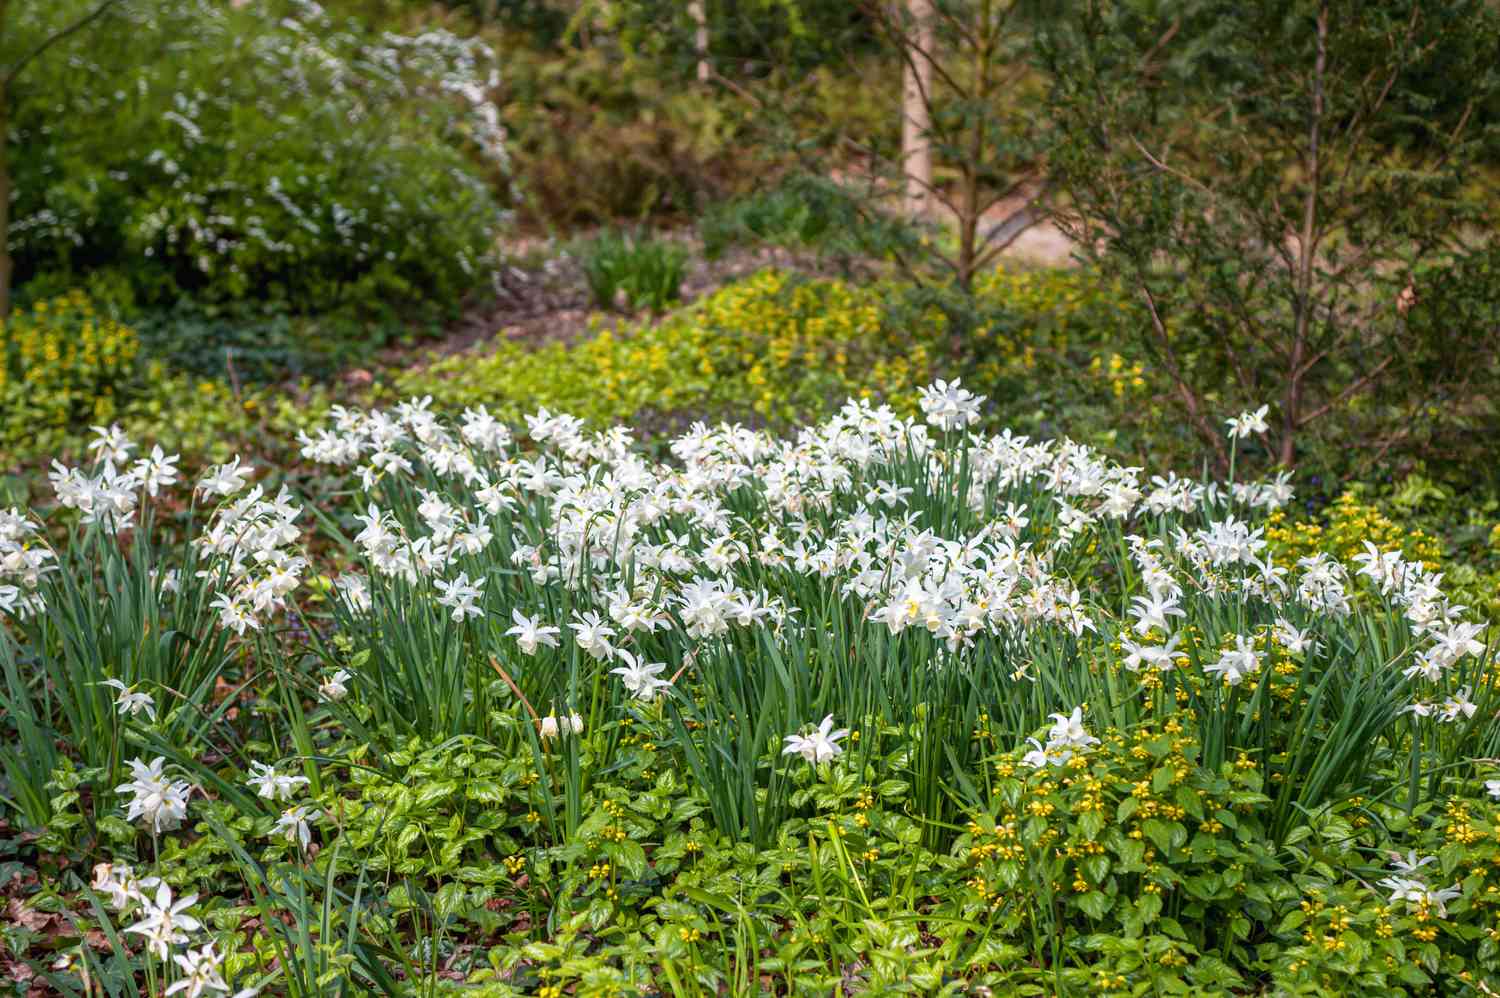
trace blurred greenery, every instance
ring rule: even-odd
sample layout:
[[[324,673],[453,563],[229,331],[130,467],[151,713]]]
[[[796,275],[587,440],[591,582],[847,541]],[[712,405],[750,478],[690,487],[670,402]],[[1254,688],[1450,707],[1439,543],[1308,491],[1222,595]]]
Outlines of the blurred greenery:
[[[657,314],[679,299],[687,265],[688,251],[680,245],[640,234],[629,234],[615,230],[607,230],[582,243],[579,254],[585,278],[596,305],[602,308],[647,309]]]
[[[387,315],[427,309],[447,313],[481,283],[487,255],[504,219],[503,147],[482,103],[494,59],[484,44],[435,29],[416,36],[383,33],[300,0],[227,6],[196,0],[134,0],[113,8],[106,24],[68,36],[33,63],[11,92],[12,250],[23,297],[35,300],[84,283],[108,305],[129,311],[174,305],[185,296],[201,302],[270,301],[289,311]],[[81,0],[62,0],[50,16],[59,24],[86,7]]]

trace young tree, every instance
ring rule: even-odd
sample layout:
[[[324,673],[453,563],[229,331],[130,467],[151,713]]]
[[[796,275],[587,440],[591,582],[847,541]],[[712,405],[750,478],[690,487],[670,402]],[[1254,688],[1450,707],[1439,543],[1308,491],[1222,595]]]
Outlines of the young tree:
[[[906,213],[916,216],[927,214],[956,227],[956,246],[944,251],[942,241],[928,242],[928,258],[963,291],[970,289],[973,279],[1040,216],[1034,209],[1045,193],[1043,137],[1045,121],[1037,112],[1041,85],[1026,52],[1033,12],[1020,0],[909,0],[894,11],[883,3],[868,3],[864,9],[899,57],[903,68],[902,139],[898,176]],[[1011,205],[1003,218],[994,218],[997,207]]]
[[[903,60],[902,139],[901,157],[904,209],[909,216],[920,219],[928,209],[928,193],[933,185],[930,101],[932,94],[932,57],[935,53],[931,0],[907,0],[911,36],[903,42],[902,48],[907,55]]]
[[[1042,215],[1036,208],[1046,195],[1045,146],[1050,126],[1041,111],[1045,85],[1028,57],[1032,0],[868,0],[858,5],[864,32],[873,41],[846,56],[839,69],[853,79],[900,79],[900,93],[891,88],[890,127],[841,106],[830,111],[819,88],[820,74],[813,74],[765,101],[747,93],[757,112],[757,124],[771,134],[770,144],[795,156],[801,173],[814,180],[802,189],[836,188],[839,202],[855,214],[851,237],[871,258],[887,258],[925,290],[957,293],[956,304],[966,300],[974,279]]]
[[[699,83],[706,83],[710,80],[712,69],[709,55],[710,49],[710,28],[704,0],[689,0],[688,12],[694,27],[694,51],[697,58],[696,69],[696,77]]]
[[[86,7],[53,0],[0,0],[0,319],[9,314],[13,263],[9,245],[10,211],[12,184],[9,163],[9,111],[15,85],[33,62],[54,46],[100,23],[112,11],[127,0],[98,0]]]
[[[1495,378],[1495,328],[1435,329],[1420,313],[1450,307],[1455,282],[1438,279],[1489,241],[1484,177],[1475,164],[1495,152],[1500,37],[1495,10],[1483,0],[1288,0],[1249,4],[1232,0],[1095,0],[1047,27],[1038,50],[1054,82],[1055,111],[1067,139],[1053,157],[1054,178],[1066,196],[1058,218],[1086,255],[1129,288],[1142,309],[1141,344],[1164,374],[1187,421],[1224,455],[1223,415],[1268,402],[1276,412],[1265,443],[1272,461],[1291,467],[1314,440],[1371,462],[1420,437],[1424,425],[1483,404],[1479,380]]]

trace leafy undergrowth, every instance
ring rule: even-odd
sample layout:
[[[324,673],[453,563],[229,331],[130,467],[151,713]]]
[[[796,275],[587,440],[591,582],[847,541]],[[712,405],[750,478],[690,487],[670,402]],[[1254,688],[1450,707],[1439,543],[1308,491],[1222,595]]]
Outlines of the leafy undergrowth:
[[[974,433],[983,400],[944,382],[914,394],[924,421],[858,400],[788,440],[730,425],[693,427],[652,460],[621,426],[590,433],[577,418],[541,412],[512,429],[478,407],[449,422],[418,401],[383,412],[333,408],[329,426],[299,436],[300,460],[322,468],[306,496],[283,487],[284,469],[220,463],[186,486],[176,457],[101,431],[89,467],[53,469],[54,501],[0,516],[0,708],[9,906],[3,941],[16,985],[68,994],[519,995],[1485,993],[1499,983],[1500,826],[1496,662],[1485,625],[1451,601],[1423,539],[1351,511],[1321,535],[1288,528],[1289,480],[1219,483],[1141,474],[1076,443]],[[1250,413],[1231,422],[1236,446],[1258,431]]]

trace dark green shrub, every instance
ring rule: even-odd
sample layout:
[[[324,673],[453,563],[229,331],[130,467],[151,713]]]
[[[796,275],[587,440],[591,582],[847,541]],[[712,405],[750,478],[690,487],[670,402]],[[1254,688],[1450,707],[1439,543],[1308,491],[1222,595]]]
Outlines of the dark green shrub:
[[[596,304],[603,308],[627,307],[661,312],[671,303],[678,300],[687,265],[687,251],[679,245],[639,235],[634,236],[615,231],[606,231],[582,245],[581,262],[585,277]]]
[[[766,191],[746,195],[712,207],[700,220],[698,229],[707,258],[715,259],[731,246],[773,245],[789,249],[816,252],[847,264],[857,257],[885,258],[914,248],[920,237],[906,221],[872,210],[851,191],[827,178],[794,174]]]
[[[345,368],[367,363],[371,353],[387,339],[387,328],[338,313],[306,318],[287,311],[284,304],[273,302],[259,305],[242,301],[216,305],[184,299],[171,309],[148,312],[132,322],[148,356],[186,374],[244,384],[266,384],[307,377],[324,379]]]
[[[302,1],[231,6],[186,0],[125,7],[113,29],[82,34],[38,60],[13,98],[15,200],[12,239],[19,283],[35,279],[45,284],[102,269],[144,309],[189,295],[202,302],[273,301],[300,312],[350,307],[374,313],[425,305],[449,307],[478,284],[503,215],[490,181],[502,178],[504,153],[493,108],[484,102],[492,60],[486,47],[437,29],[415,37],[371,33],[357,21],[341,21]]]
[[[520,212],[530,221],[572,227],[654,215],[683,217],[702,204],[745,187],[754,159],[745,149],[746,111],[738,98],[664,81],[637,68],[623,67],[618,53],[602,48],[568,48],[552,53],[509,47],[500,108],[520,189]]]
[[[1040,47],[1054,84],[1051,108],[1064,139],[1048,161],[1069,206],[1061,216],[1080,249],[1148,310],[1132,337],[1167,376],[1180,418],[1229,466],[1221,413],[1271,406],[1270,430],[1239,451],[1239,460],[1366,475],[1438,454],[1458,435],[1482,440],[1497,427],[1493,402],[1500,376],[1493,351],[1493,319],[1442,302],[1462,285],[1437,275],[1477,273],[1482,244],[1468,234],[1488,229],[1494,205],[1474,176],[1491,154],[1500,89],[1500,16],[1483,0],[1401,0],[1378,4],[1331,0],[1304,0],[1266,5],[1207,0],[1165,5],[1115,0],[1077,9],[1047,26]]]

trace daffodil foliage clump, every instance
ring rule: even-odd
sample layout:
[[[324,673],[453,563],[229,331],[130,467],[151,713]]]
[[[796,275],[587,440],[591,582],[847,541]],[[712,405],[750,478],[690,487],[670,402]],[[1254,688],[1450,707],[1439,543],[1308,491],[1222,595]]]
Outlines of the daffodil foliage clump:
[[[1320,552],[1275,560],[1264,525],[1294,495],[1291,481],[1221,482],[1144,475],[1075,443],[973,433],[985,403],[954,381],[921,391],[919,419],[859,400],[790,438],[700,423],[671,442],[669,461],[648,460],[626,432],[543,410],[510,427],[478,407],[448,419],[421,400],[374,412],[341,409],[298,441],[318,489],[293,490],[282,472],[233,461],[186,475],[180,459],[101,426],[90,467],[53,467],[54,505],[0,517],[5,808],[21,880],[5,940],[17,972],[70,994],[800,994],[1476,993],[1500,984],[1500,833],[1496,669],[1488,633],[1448,599],[1432,569],[1372,540],[1343,562]],[[1231,445],[1264,430],[1264,410],[1229,420]]]

